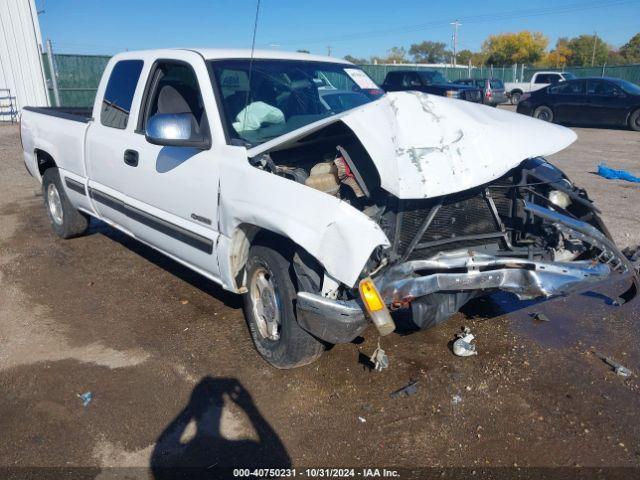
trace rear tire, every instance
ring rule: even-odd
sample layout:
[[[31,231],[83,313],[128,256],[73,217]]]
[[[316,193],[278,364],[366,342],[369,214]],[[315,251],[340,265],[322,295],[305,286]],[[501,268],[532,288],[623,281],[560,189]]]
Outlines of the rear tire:
[[[296,290],[291,276],[292,268],[289,256],[269,246],[257,244],[251,247],[246,265],[248,291],[244,296],[244,312],[253,341],[260,355],[275,368],[287,369],[308,364],[317,359],[324,352],[324,344],[300,327],[296,319],[295,308]]]
[[[45,172],[42,178],[42,188],[45,206],[52,228],[57,236],[66,239],[76,237],[85,233],[89,225],[89,217],[85,214],[77,210],[71,203],[66,194],[57,168],[49,168]]]
[[[632,130],[636,131],[640,131],[640,109],[634,111],[629,118],[629,126]]]
[[[543,105],[536,108],[533,113],[533,117],[538,119],[544,121],[552,123],[554,119],[554,115],[552,110],[548,107]]]
[[[522,95],[522,94],[523,93],[515,91],[517,92],[512,92],[510,95],[510,103],[513,105],[517,105],[519,102]]]

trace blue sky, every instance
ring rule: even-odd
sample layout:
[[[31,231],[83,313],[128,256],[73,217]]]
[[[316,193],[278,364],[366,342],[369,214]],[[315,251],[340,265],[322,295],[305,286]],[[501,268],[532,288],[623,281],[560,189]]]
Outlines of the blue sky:
[[[459,30],[459,49],[477,50],[488,34],[526,29],[543,32],[554,44],[557,37],[596,32],[607,42],[619,47],[640,30],[640,0],[538,0],[534,2],[499,0],[445,1],[407,0],[326,0],[308,1],[262,0],[257,38],[257,47],[288,50],[307,49],[313,53],[326,54],[330,45],[334,56],[352,55],[362,57],[385,53],[391,46],[405,46],[424,40],[442,41],[450,44],[452,28],[448,23],[459,17],[462,24]],[[43,38],[51,38],[56,52],[110,54],[127,49],[171,47],[250,47],[256,4],[256,0],[36,0],[37,7],[46,11],[39,15]]]

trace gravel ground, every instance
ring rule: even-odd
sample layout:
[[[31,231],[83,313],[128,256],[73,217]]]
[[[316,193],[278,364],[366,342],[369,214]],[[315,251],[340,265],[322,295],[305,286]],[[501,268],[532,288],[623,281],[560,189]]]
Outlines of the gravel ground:
[[[47,222],[38,185],[23,168],[16,127],[0,127],[0,459],[0,467],[83,467],[87,478],[115,472],[107,467],[142,467],[125,471],[127,476],[165,478],[158,468],[167,465],[200,465],[213,468],[241,464],[310,467],[515,467],[640,467],[639,377],[619,378],[591,353],[593,348],[612,356],[636,372],[640,370],[636,301],[617,308],[605,300],[624,286],[615,285],[542,303],[516,303],[504,294],[473,302],[448,322],[427,331],[387,337],[382,342],[392,366],[381,374],[367,370],[362,359],[374,351],[378,336],[369,328],[358,343],[337,346],[312,365],[289,371],[273,370],[254,352],[237,297],[97,221],[87,237],[66,241],[55,238]],[[623,246],[640,244],[637,207],[640,203],[640,185],[602,179],[593,173],[599,162],[640,173],[637,159],[640,134],[621,130],[577,129],[578,142],[551,159],[591,193],[617,241]],[[463,324],[475,333],[480,355],[464,359],[452,356],[448,344]],[[412,380],[418,380],[418,392],[409,398],[391,399],[388,394]],[[84,408],[78,394],[91,391],[94,399]],[[544,311],[551,322],[536,322],[530,314]]]

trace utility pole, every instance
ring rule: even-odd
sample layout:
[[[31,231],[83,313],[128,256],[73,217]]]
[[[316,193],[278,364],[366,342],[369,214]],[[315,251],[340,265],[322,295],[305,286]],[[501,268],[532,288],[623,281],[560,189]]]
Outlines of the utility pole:
[[[55,66],[53,55],[53,50],[51,40],[47,39],[46,43],[47,49],[47,58],[49,67],[51,84],[52,88],[55,106],[58,107],[60,106],[60,99]]]
[[[332,48],[331,46],[327,46],[327,56],[331,56],[332,52]]]
[[[455,21],[450,23],[453,27],[454,30],[453,35],[453,66],[455,67],[457,64],[457,35],[458,27],[462,25],[462,24],[457,21],[459,20],[455,20]]]
[[[597,40],[597,33],[598,32],[594,31],[594,41],[592,55],[591,64],[592,68],[594,65],[596,48]]]

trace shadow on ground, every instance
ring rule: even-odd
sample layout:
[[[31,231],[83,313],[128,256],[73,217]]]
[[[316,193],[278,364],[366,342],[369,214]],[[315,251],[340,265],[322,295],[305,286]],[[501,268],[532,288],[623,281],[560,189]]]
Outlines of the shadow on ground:
[[[238,380],[230,378],[213,378],[207,375],[194,388],[189,402],[161,434],[157,441],[150,460],[152,472],[156,480],[183,478],[223,478],[230,473],[229,468],[240,465],[244,468],[286,468],[291,466],[291,459],[278,435],[260,413],[251,396]],[[234,402],[247,416],[257,436],[257,440],[230,440],[223,437],[220,426],[225,397]],[[189,431],[189,425],[195,422],[195,433]],[[185,436],[191,437],[185,440]]]

